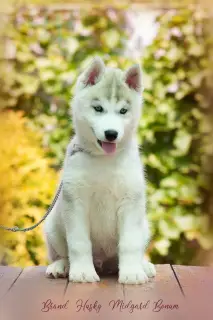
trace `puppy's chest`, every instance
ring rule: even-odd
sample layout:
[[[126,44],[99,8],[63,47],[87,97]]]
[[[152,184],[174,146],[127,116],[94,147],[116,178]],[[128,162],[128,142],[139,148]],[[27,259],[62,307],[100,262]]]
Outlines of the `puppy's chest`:
[[[93,195],[97,198],[102,200],[106,199],[108,200],[113,197],[114,201],[120,198],[127,188],[126,175],[126,171],[121,167],[113,165],[113,163],[110,164],[98,163],[88,167],[86,177],[88,185]]]
[[[118,201],[116,197],[110,192],[106,188],[104,194],[99,190],[94,192],[90,199],[89,210],[88,214],[89,216],[90,230],[91,238],[93,245],[94,251],[98,253],[102,249],[108,256],[115,252],[118,236],[117,228],[118,212]]]
[[[118,212],[119,204],[123,196],[124,190],[124,180],[121,174],[116,168],[113,170],[103,168],[96,171],[96,175],[89,175],[90,194],[89,201],[89,216],[91,236],[94,245],[97,247],[101,246],[105,252],[116,245],[117,237],[117,226]]]

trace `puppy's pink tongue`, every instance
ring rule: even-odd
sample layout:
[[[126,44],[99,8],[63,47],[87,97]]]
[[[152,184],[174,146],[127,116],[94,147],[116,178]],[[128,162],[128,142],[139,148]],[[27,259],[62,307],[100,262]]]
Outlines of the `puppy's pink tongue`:
[[[103,142],[101,143],[103,150],[106,152],[104,153],[110,154],[114,153],[116,150],[116,143]]]

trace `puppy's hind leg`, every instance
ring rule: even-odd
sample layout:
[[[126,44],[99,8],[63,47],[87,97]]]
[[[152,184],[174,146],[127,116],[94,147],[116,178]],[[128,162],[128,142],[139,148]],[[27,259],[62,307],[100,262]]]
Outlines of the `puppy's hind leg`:
[[[53,263],[51,263],[47,268],[46,271],[46,276],[52,278],[65,278],[68,276],[69,270],[69,265],[68,258],[65,258],[59,255],[54,248],[48,236],[46,234],[46,241],[48,256],[48,260]]]
[[[155,266],[150,262],[143,258],[143,262],[142,263],[143,269],[146,274],[148,278],[151,278],[155,276],[156,274]],[[144,242],[144,247],[145,245],[144,252],[147,247],[149,243],[150,239],[150,232],[148,222],[146,218],[145,218],[143,226]]]

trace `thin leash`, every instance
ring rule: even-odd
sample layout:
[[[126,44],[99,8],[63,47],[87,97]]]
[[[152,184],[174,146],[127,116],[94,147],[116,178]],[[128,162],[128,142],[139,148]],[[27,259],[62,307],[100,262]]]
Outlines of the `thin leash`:
[[[63,182],[61,182],[58,189],[56,194],[50,206],[45,214],[40,221],[33,225],[34,226],[24,228],[20,228],[16,226],[12,227],[8,227],[6,226],[0,225],[0,229],[13,232],[25,232],[30,231],[34,229],[42,223],[47,217],[54,207],[59,197],[61,190],[62,190]],[[75,145],[74,144],[73,150],[71,150],[70,156],[74,155],[77,152],[84,152],[85,150],[79,146]]]
[[[20,231],[22,232],[26,232],[34,229],[44,221],[49,214],[53,208],[59,196],[62,189],[62,187],[63,183],[61,182],[58,190],[54,198],[52,203],[48,209],[46,213],[41,220],[32,226],[30,227],[24,228],[20,228],[16,226],[12,227],[12,228],[0,225],[0,229],[3,229],[9,231],[16,232]]]

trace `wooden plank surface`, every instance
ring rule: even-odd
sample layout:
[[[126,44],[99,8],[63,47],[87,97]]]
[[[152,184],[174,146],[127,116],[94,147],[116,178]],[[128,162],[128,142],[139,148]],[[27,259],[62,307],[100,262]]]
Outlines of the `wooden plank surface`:
[[[195,294],[195,291],[200,291],[200,293],[209,295],[211,292],[213,295],[213,267],[209,267],[189,266],[183,266],[179,265],[177,266],[173,266],[174,271],[177,276],[185,295],[188,296],[192,294]]]
[[[17,267],[18,268],[12,267],[0,266],[0,299],[4,296],[22,272],[22,269]]]
[[[0,267],[0,284],[1,292],[4,292],[3,297],[0,302],[4,307],[2,311],[3,319],[8,320],[25,320],[55,319],[66,320],[70,319],[79,320],[87,319],[88,320],[97,318],[102,319],[122,320],[133,319],[183,320],[188,319],[192,320],[204,318],[207,320],[212,320],[213,308],[213,268],[197,267],[171,266],[169,265],[157,265],[157,276],[144,285],[119,285],[117,277],[109,277],[101,278],[101,282],[90,284],[79,284],[69,283],[67,279],[48,279],[45,275],[45,271],[46,267],[31,267],[25,268],[22,272],[21,268]]]
[[[46,311],[42,311],[45,307],[45,302],[50,308],[50,304],[54,305],[54,303],[61,304],[66,287],[67,283],[67,279],[50,279],[45,276],[46,267],[41,266],[39,267],[29,267],[25,268],[19,277],[3,300],[3,312],[6,320],[23,320],[28,319],[32,320],[37,319],[43,319],[47,313]],[[52,314],[48,312],[51,319],[58,318],[63,310],[53,310]]]
[[[109,306],[110,302],[115,300],[124,299],[124,286],[118,283],[118,279],[117,275],[112,277],[101,277],[101,281],[98,283],[88,284],[77,284],[69,283],[65,296],[65,300],[69,300],[69,307],[66,313],[67,319],[71,318],[72,319],[81,320],[85,319],[90,320],[98,318],[101,319],[123,319],[123,317],[119,310],[112,311]]]
[[[161,320],[172,319],[174,320],[179,319],[184,319],[184,298],[174,275],[173,271],[169,265],[157,265],[156,267],[157,273],[156,277],[146,284],[142,286],[125,285],[125,301],[127,305],[131,300],[132,304],[132,311],[129,307],[129,313],[125,311],[123,319],[125,320],[131,318],[136,319],[163,319]],[[137,306],[141,306],[138,310]]]
[[[185,316],[189,319],[200,319],[204,318],[206,320],[213,320],[213,267],[200,267],[196,266],[192,267],[187,266],[173,266],[173,268],[186,298],[186,304],[187,306]]]

